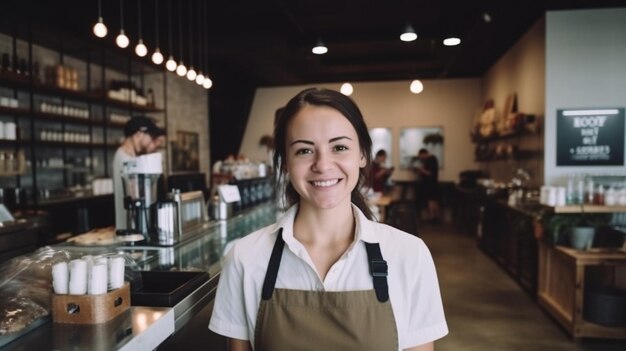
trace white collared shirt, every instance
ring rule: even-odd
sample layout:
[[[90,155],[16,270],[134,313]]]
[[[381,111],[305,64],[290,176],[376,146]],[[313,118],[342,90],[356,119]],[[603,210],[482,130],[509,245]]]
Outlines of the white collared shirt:
[[[356,221],[355,240],[345,253],[331,268],[322,282],[305,248],[294,236],[293,229],[297,206],[293,206],[275,223],[238,240],[225,256],[214,307],[209,328],[219,334],[232,338],[247,340],[254,346],[254,333],[261,292],[271,254],[279,228],[283,228],[282,235],[286,245],[283,253],[275,287],[285,289],[327,291],[373,290],[373,282],[370,274],[366,250],[363,242],[379,243],[383,258],[387,261],[389,294],[398,332],[399,350],[427,343],[443,337],[448,333],[434,264],[429,251],[422,240],[387,225],[368,220],[354,204],[353,211]]]

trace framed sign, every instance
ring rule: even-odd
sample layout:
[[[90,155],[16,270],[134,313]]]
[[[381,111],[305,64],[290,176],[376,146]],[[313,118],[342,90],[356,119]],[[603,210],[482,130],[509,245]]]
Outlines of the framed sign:
[[[624,166],[625,119],[624,108],[599,108],[597,109],[557,109],[557,116],[556,149],[557,155],[557,166]]]
[[[172,168],[174,172],[199,172],[199,134],[195,132],[176,131],[176,140],[171,142],[172,154]]]
[[[432,154],[437,157],[439,164],[439,168],[442,169],[444,162],[443,156],[444,134],[443,127],[412,127],[401,129],[399,142],[400,164],[400,168],[405,169],[410,169],[414,167],[417,160],[416,158],[420,149],[425,148]]]

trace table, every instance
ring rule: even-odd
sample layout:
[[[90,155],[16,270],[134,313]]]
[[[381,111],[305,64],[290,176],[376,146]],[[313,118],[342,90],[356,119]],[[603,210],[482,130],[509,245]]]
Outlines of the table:
[[[378,206],[380,215],[379,216],[379,222],[384,223],[386,219],[386,215],[387,207],[390,205],[391,201],[391,197],[387,195],[381,195],[383,196],[376,197],[372,200],[368,200],[372,206],[373,205]]]

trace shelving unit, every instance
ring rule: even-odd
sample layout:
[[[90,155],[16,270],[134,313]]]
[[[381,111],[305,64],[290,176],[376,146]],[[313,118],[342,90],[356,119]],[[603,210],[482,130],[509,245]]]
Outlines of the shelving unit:
[[[111,161],[123,135],[124,122],[110,120],[113,113],[129,117],[138,113],[155,118],[161,126],[167,126],[166,101],[166,74],[163,68],[139,62],[127,54],[121,54],[94,43],[89,44],[16,25],[11,28],[0,28],[0,48],[10,48],[9,57],[19,57],[28,61],[28,74],[18,74],[0,65],[0,95],[12,98],[20,102],[18,107],[0,106],[0,121],[16,123],[18,133],[16,140],[0,140],[0,152],[24,152],[25,162],[24,172],[0,173],[0,188],[15,188],[26,194],[17,207],[37,207],[74,197],[78,202],[91,198],[89,190],[92,179],[111,176]],[[154,97],[153,105],[144,105],[131,102],[130,95],[128,101],[114,99],[108,96],[108,87],[113,80],[129,82],[145,91],[157,84],[164,88],[153,91],[162,91],[163,95]],[[50,72],[58,72],[60,66],[72,68],[76,85],[71,89],[52,84]],[[152,86],[145,85],[148,76]],[[66,194],[55,198],[53,194]]]
[[[522,132],[517,132],[503,135],[494,135],[486,137],[474,137],[472,141],[476,144],[475,153],[475,158],[476,162],[506,161],[531,159],[539,157],[543,154],[543,150],[521,149],[519,147],[520,140],[525,137],[536,136],[538,133]],[[506,144],[500,144],[495,147],[491,145],[497,142],[506,142]],[[499,147],[503,150],[498,151]]]

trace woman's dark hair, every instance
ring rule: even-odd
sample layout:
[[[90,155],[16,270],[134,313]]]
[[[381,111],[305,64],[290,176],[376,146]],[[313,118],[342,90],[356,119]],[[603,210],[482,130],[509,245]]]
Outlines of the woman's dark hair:
[[[365,215],[369,219],[374,218],[360,189],[365,185],[369,184],[370,170],[372,159],[371,155],[372,143],[367,126],[359,109],[352,99],[334,90],[315,88],[310,88],[302,91],[292,98],[287,104],[275,124],[274,136],[275,144],[275,151],[273,160],[277,194],[285,194],[286,204],[287,208],[300,201],[300,196],[289,182],[283,182],[284,172],[284,161],[286,157],[286,133],[289,122],[306,106],[326,106],[334,109],[341,113],[353,126],[357,134],[362,155],[366,160],[366,166],[359,170],[359,179],[351,194],[351,200]]]

